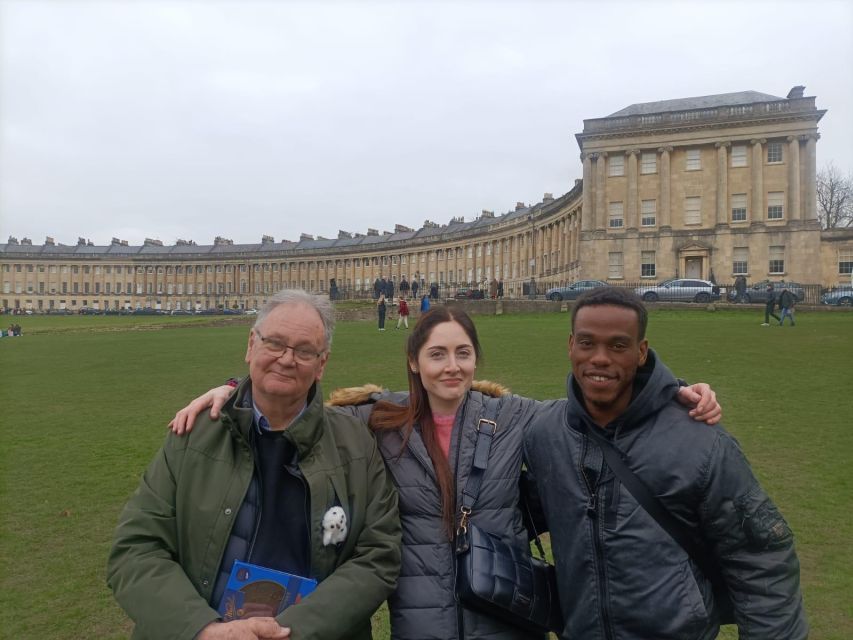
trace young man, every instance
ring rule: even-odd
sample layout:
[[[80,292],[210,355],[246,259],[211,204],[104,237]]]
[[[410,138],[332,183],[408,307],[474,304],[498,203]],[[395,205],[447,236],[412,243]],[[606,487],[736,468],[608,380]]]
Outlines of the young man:
[[[793,294],[786,288],[784,288],[779,297],[779,305],[781,310],[780,314],[779,325],[782,326],[786,317],[789,317],[791,326],[794,326],[794,308],[796,300]]]
[[[768,284],[766,291],[767,293],[767,297],[765,305],[765,319],[761,326],[769,326],[769,319],[771,316],[781,323],[780,317],[775,314],[774,311],[776,304],[776,295],[772,284]]]
[[[370,639],[370,616],[395,588],[400,561],[400,530],[397,495],[372,435],[358,419],[325,409],[319,384],[328,359],[334,321],[329,301],[297,290],[278,292],[260,312],[249,334],[246,358],[250,373],[226,404],[219,419],[200,418],[207,426],[186,437],[168,436],[121,515],[108,563],[108,582],[121,606],[136,623],[133,639],[249,640],[290,637],[294,640],[334,638]],[[318,580],[317,590],[276,616],[222,622],[217,610],[235,559]],[[347,529],[333,540],[324,535],[328,515],[339,517],[342,509]]]
[[[691,529],[721,573],[733,602],[740,638],[802,640],[808,633],[799,585],[799,566],[789,526],[758,483],[736,441],[721,428],[711,428],[688,417],[687,410],[675,400],[678,382],[656,357],[645,338],[647,315],[641,299],[625,289],[611,287],[591,291],[578,298],[573,309],[569,353],[572,369],[568,384],[568,399],[538,413],[525,438],[525,455],[536,482],[551,535],[565,625],[562,638],[638,640],[673,638],[712,639],[719,633],[719,611],[710,582],[679,544],[644,509],[607,466],[594,434],[609,439],[622,455],[623,460],[675,518]]]

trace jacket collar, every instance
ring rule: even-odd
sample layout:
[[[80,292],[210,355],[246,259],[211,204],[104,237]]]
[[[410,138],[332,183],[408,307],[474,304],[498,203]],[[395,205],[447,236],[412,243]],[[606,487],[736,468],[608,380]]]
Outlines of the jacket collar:
[[[309,391],[307,406],[297,419],[282,432],[283,437],[288,438],[297,450],[298,457],[302,458],[320,441],[326,429],[322,390],[319,383],[314,383]],[[246,441],[250,441],[250,432],[252,428],[254,415],[251,400],[251,379],[247,376],[240,384],[235,392],[223,407],[223,413],[230,417],[229,426],[236,435]]]

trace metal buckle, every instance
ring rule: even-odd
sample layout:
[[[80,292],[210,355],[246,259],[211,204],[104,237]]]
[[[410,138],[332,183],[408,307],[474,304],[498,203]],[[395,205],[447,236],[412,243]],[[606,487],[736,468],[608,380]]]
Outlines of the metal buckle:
[[[479,433],[480,429],[480,426],[484,423],[491,425],[492,428],[491,435],[493,435],[496,433],[497,425],[495,421],[489,420],[484,418],[480,418],[478,424],[477,429]]]
[[[468,518],[472,511],[471,507],[462,506],[460,509],[462,516],[457,532],[461,531],[463,533],[467,533],[467,524]]]

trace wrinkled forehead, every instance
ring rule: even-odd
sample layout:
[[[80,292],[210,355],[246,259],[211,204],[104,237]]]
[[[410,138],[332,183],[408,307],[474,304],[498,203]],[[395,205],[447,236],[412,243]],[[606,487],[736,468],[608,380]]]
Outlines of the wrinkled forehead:
[[[323,322],[317,310],[306,304],[297,302],[279,305],[269,312],[259,325],[258,330],[264,335],[283,337],[290,339],[299,339],[319,345],[323,344],[325,340],[325,334]]]

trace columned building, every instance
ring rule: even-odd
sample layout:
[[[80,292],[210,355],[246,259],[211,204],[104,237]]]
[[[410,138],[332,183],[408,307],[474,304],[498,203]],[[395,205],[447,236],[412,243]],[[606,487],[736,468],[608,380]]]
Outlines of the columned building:
[[[137,247],[115,237],[108,246],[96,246],[81,237],[75,245],[62,245],[47,237],[43,245],[13,238],[0,246],[1,306],[30,309],[129,308],[189,309],[259,307],[279,288],[296,287],[319,293],[328,292],[333,278],[340,289],[351,292],[370,291],[375,278],[385,276],[399,286],[403,279],[421,285],[488,287],[491,280],[503,280],[506,297],[519,297],[533,278],[539,290],[585,277],[616,283],[637,283],[679,276],[711,279],[728,284],[741,274],[749,280],[782,279],[822,285],[850,283],[853,266],[853,230],[821,231],[817,218],[815,185],[817,126],[825,111],[816,109],[814,97],[803,97],[803,87],[796,87],[784,98],[751,91],[632,105],[609,116],[584,121],[583,131],[576,136],[580,147],[583,177],[559,198],[546,193],[541,202],[530,205],[521,202],[504,214],[486,211],[470,222],[459,216],[442,225],[428,220],[418,230],[396,224],[394,231],[340,232],[335,239],[303,234],[298,241],[279,241],[265,235],[258,244],[237,244],[219,236],[209,246],[181,240],[169,246],[154,238]]]
[[[752,91],[632,105],[606,117],[584,121],[584,130],[576,136],[582,153],[584,185],[581,250],[583,276],[617,281],[679,277],[699,278],[730,282],[740,274],[751,280],[769,278],[818,283],[824,280],[819,261],[810,258],[820,253],[821,238],[815,196],[817,124],[826,111],[816,109],[814,97],[803,97],[803,87],[794,87],[785,99]]]

